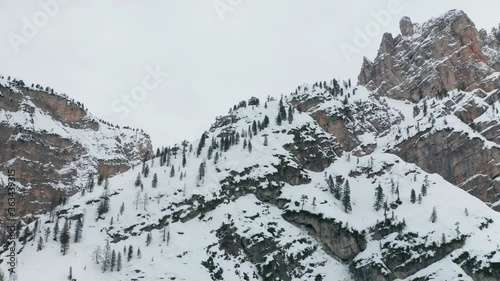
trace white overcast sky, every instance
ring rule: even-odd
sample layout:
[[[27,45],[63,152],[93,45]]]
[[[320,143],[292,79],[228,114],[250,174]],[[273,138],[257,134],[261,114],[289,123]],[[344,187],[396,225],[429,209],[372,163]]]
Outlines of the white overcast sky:
[[[399,19],[403,16],[410,16],[414,22],[421,22],[452,9],[463,9],[479,27],[489,30],[500,23],[500,2],[491,0],[487,1],[428,0],[420,1],[395,0],[399,6],[396,13],[387,7],[392,0],[318,0],[310,1],[288,0],[261,1],[249,0],[146,0],[142,1],[124,0],[68,0],[44,23],[42,4],[57,0],[0,0],[0,73],[55,88],[84,103],[94,115],[116,124],[142,128],[152,135],[154,146],[169,145],[184,139],[195,139],[214,122],[215,116],[227,113],[228,108],[239,101],[253,96],[262,97],[290,92],[302,83],[336,78],[356,80],[364,54],[373,60],[384,31],[399,35]],[[121,99],[128,96],[148,78],[148,69],[158,68],[170,75],[155,86],[148,80],[146,98],[124,118],[122,112],[112,107],[123,106]],[[357,31],[371,27],[374,32],[369,37],[367,46],[355,45]],[[346,58],[340,46],[354,46],[360,51]],[[36,23],[34,32],[23,34],[27,22]],[[388,21],[377,19],[372,13],[381,14],[391,13]],[[216,11],[215,6],[231,9]]]

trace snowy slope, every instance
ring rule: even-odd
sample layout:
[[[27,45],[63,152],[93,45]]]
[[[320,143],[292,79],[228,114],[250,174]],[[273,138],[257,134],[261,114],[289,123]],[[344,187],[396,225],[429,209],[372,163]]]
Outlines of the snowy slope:
[[[143,188],[133,185],[143,167],[137,166],[132,170],[109,179],[109,190],[97,185],[93,191],[73,196],[65,206],[59,206],[56,211],[60,229],[66,220],[72,221],[70,235],[73,240],[77,218],[82,217],[84,221],[82,241],[75,243],[71,240],[68,253],[62,256],[60,242],[53,240],[54,219],[48,214],[40,217],[37,231],[30,235],[36,223],[29,224],[26,242],[19,242],[18,280],[66,280],[70,267],[76,280],[338,280],[474,280],[495,273],[500,262],[500,215],[481,201],[435,174],[430,174],[391,153],[401,138],[409,138],[417,134],[416,121],[421,128],[439,129],[445,126],[460,132],[466,131],[473,137],[480,136],[449,115],[440,117],[442,99],[431,111],[436,120],[432,121],[422,115],[412,116],[412,105],[387,98],[377,99],[361,86],[354,95],[352,87],[341,85],[342,95],[309,85],[282,100],[288,111],[288,102],[303,109],[294,111],[292,123],[285,120],[279,126],[275,121],[279,108],[279,100],[268,100],[267,105],[235,107],[230,115],[218,119],[207,133],[200,155],[196,155],[200,140],[164,149],[170,159],[164,163],[159,156],[145,162],[150,170],[147,178],[141,173]],[[360,154],[340,151],[344,136],[327,132],[314,117],[316,112],[343,115],[347,109],[352,109],[346,127],[356,141],[356,148],[375,143],[376,149]],[[102,272],[102,265],[93,261],[96,247],[104,248],[107,240],[114,251],[122,253],[123,265],[121,271]],[[330,175],[335,179],[336,186],[344,191],[347,180],[350,186],[352,211],[346,213],[341,201],[335,198],[327,182]],[[388,206],[387,211],[374,209],[375,189],[380,185]],[[267,115],[271,124],[249,137],[253,121],[262,122]],[[411,203],[411,189],[419,194],[425,183],[428,192],[419,202]],[[97,207],[109,196],[110,210],[98,218]],[[224,137],[237,135],[240,140],[230,143],[227,152],[220,148]],[[45,234],[46,228],[51,230],[48,241],[43,240],[43,250],[37,252],[38,240]],[[381,116],[364,117],[362,109],[368,106]],[[133,258],[128,262],[123,254],[131,245],[134,249]],[[200,163],[206,161],[206,170],[203,179],[199,178]],[[309,159],[327,158],[321,166],[312,165]],[[437,213],[436,223],[429,222],[434,207]],[[159,179],[155,189],[151,183],[155,173]],[[183,168],[182,147],[186,149],[186,164]],[[484,139],[485,146],[496,147],[496,143]],[[208,157],[213,138],[217,145]],[[336,148],[325,153],[324,145]],[[146,242],[149,233],[152,241],[149,247]],[[136,256],[138,247],[141,251],[141,257]],[[3,272],[8,269],[6,264],[2,264]],[[378,120],[386,118],[382,126]],[[310,149],[304,154],[304,146]]]

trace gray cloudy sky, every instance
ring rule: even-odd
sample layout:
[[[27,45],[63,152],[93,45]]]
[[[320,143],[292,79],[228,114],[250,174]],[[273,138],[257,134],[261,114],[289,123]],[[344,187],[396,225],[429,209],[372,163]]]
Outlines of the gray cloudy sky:
[[[117,124],[142,128],[151,134],[155,146],[168,145],[181,140],[197,138],[214,120],[215,116],[224,114],[234,104],[251,96],[262,97],[290,92],[302,83],[336,78],[356,80],[363,55],[374,58],[383,32],[399,33],[399,19],[403,16],[410,16],[414,22],[421,22],[454,8],[466,11],[479,28],[491,29],[499,24],[500,1],[425,0],[421,1],[393,0],[310,1],[288,0],[263,1],[247,0],[193,0],[189,1],[157,0],[134,1],[130,0],[42,0],[36,1],[0,0],[0,73],[51,87],[85,103],[94,115]]]

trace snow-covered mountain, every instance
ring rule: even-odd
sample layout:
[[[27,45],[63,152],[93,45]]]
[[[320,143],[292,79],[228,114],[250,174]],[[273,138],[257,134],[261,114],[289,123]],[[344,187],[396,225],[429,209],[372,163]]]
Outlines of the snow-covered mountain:
[[[134,164],[138,164],[152,148],[148,135],[141,131],[117,127],[98,119],[90,114],[81,103],[73,101],[63,94],[56,93],[48,87],[42,87],[38,85],[26,86],[23,81],[1,77],[0,82],[0,170],[0,186],[7,186],[8,170],[14,170],[16,174],[15,180],[20,194],[16,203],[17,215],[35,214],[49,210],[66,197],[75,193],[82,187],[89,175],[107,177],[127,170]],[[7,189],[3,187],[0,205],[3,209],[8,208]],[[3,241],[5,232],[1,231],[0,240]]]
[[[500,280],[500,218],[497,179],[499,158],[497,93],[478,88],[451,88],[436,94],[425,93],[415,100],[392,94],[369,82],[356,86],[347,81],[332,80],[299,86],[292,94],[263,101],[253,98],[235,105],[228,115],[217,118],[213,125],[196,140],[158,149],[153,157],[130,170],[112,177],[98,185],[87,177],[81,178],[83,189],[49,214],[39,216],[37,220],[19,229],[16,247],[18,280],[67,280],[69,273],[75,280],[186,280],[258,280],[371,281],[402,280],[409,281],[432,280]],[[453,11],[424,25],[429,26],[438,20],[444,29],[463,16],[462,12]],[[411,31],[403,19],[403,36],[415,36],[415,42],[426,33],[418,25]],[[8,272],[11,249],[5,244],[0,259],[3,272]],[[378,77],[383,74],[373,72],[370,77]]]

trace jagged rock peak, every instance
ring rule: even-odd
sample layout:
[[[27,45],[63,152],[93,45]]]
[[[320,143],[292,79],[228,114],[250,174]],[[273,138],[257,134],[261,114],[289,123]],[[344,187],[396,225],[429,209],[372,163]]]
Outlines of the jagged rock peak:
[[[400,30],[402,35],[405,36],[410,36],[414,34],[414,29],[413,24],[410,18],[408,17],[403,17],[400,21]]]
[[[403,17],[400,22],[401,35],[394,38],[390,33],[384,34],[377,57],[372,63],[365,59],[358,79],[358,83],[379,94],[402,100],[407,99],[416,102],[426,96],[434,96],[446,91],[457,89],[471,91],[479,88],[489,92],[500,88],[500,78],[492,74],[500,70],[500,33],[495,29],[489,34],[483,30],[479,32],[472,21],[464,11],[458,10],[451,10],[445,14],[421,24],[413,23],[409,17]]]

